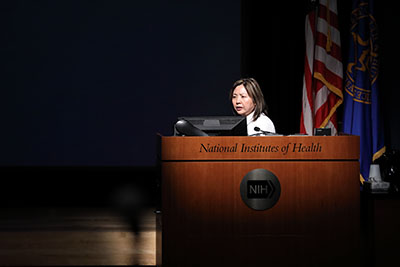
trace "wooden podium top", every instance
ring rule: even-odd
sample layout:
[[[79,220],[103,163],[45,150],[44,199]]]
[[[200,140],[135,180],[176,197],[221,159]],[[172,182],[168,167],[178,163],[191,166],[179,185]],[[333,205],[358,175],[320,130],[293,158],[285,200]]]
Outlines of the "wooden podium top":
[[[186,161],[231,160],[359,160],[359,136],[345,135],[347,136],[273,136],[249,137],[161,137],[161,161]]]

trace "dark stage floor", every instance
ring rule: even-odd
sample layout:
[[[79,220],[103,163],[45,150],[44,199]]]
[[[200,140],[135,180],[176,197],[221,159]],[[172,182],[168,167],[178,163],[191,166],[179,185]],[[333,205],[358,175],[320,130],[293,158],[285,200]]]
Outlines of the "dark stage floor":
[[[154,209],[148,208],[138,215],[136,225],[132,225],[132,220],[127,218],[116,212],[100,208],[33,208],[27,209],[23,208],[3,209],[0,215],[0,266],[87,266],[102,265],[155,266],[155,218]]]

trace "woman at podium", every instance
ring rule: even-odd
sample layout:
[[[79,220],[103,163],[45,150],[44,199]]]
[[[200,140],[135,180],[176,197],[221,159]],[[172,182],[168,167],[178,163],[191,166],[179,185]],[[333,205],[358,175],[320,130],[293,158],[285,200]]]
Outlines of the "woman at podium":
[[[247,131],[249,136],[253,136],[273,134],[275,133],[275,128],[273,123],[267,115],[267,106],[263,94],[259,85],[255,79],[251,78],[245,78],[239,80],[234,83],[230,92],[230,97],[234,111],[241,116],[246,116],[247,124]]]

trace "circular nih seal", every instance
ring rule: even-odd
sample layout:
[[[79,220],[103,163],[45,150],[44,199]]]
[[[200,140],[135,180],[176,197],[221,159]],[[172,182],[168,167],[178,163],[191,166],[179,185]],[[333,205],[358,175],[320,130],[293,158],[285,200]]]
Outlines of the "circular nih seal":
[[[254,169],[245,175],[241,182],[240,187],[240,191],[241,197],[244,203],[249,207],[255,210],[265,210],[273,207],[278,201],[280,197],[281,190],[280,183],[277,177],[271,172],[265,169]]]

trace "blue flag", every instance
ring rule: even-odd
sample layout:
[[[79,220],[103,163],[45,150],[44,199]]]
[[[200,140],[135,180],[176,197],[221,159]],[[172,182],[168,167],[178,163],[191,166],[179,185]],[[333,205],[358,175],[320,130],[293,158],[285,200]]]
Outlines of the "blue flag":
[[[361,182],[368,180],[370,164],[385,152],[383,128],[382,122],[379,115],[378,90],[378,42],[377,25],[374,17],[372,0],[353,0],[353,8],[351,20],[351,33],[349,51],[349,59],[346,72],[345,83],[343,125],[343,132],[360,136],[360,178]]]

